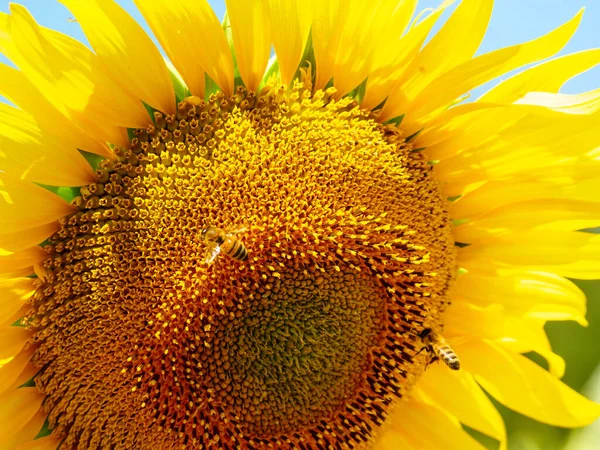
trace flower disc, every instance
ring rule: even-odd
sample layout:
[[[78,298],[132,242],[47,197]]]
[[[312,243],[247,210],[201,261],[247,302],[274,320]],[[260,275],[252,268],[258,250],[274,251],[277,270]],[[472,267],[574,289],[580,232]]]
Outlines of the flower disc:
[[[350,99],[334,100],[332,90],[312,94],[298,82],[291,91],[268,85],[258,96],[240,89],[232,98],[214,94],[207,103],[193,96],[180,103],[176,115],[155,114],[155,123],[137,132],[129,150],[117,150],[118,160],[103,160],[97,173],[99,182],[83,188],[73,203],[78,212],[61,220],[61,229],[50,240],[41,285],[28,318],[38,345],[33,361],[40,370],[34,381],[46,396],[50,427],[65,437],[64,447],[204,448],[339,448],[343,441],[351,447],[370,441],[394,400],[406,393],[422,370],[425,353],[413,361],[422,346],[419,332],[438,323],[456,267],[448,214],[427,160],[405,140],[396,125],[381,125],[371,113],[361,109]],[[248,250],[248,260],[240,261],[225,248],[209,263],[206,257],[211,247],[201,230],[215,226]]]

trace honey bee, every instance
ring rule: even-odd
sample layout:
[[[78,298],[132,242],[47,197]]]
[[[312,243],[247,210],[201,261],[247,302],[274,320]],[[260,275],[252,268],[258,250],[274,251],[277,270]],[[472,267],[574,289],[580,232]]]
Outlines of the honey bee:
[[[247,230],[247,226],[237,226],[224,230],[215,226],[210,226],[201,230],[201,235],[205,242],[207,247],[206,253],[204,259],[205,263],[210,264],[214,261],[221,251],[225,254],[234,259],[240,261],[246,260],[248,256],[248,251],[241,241],[237,239],[236,234],[243,232]]]
[[[431,353],[435,355],[429,363],[433,362],[438,359],[442,360],[451,370],[458,370],[460,367],[460,361],[456,354],[441,335],[435,332],[430,328],[425,328],[419,335]]]

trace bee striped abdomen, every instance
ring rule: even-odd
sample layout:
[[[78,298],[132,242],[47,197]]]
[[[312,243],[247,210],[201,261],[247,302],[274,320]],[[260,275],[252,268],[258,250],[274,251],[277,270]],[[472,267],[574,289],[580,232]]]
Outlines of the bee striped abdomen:
[[[444,362],[450,369],[454,370],[458,370],[460,367],[460,362],[457,356],[450,346],[444,343],[446,345],[432,345],[434,352],[438,358]]]
[[[247,259],[248,253],[246,248],[241,241],[232,236],[228,236],[225,240],[221,247],[224,253],[230,257],[236,260],[243,261]]]
[[[231,250],[231,251],[228,255],[237,260],[242,261],[246,260],[248,256],[248,254],[247,250],[243,244],[240,241],[236,240],[233,244]]]

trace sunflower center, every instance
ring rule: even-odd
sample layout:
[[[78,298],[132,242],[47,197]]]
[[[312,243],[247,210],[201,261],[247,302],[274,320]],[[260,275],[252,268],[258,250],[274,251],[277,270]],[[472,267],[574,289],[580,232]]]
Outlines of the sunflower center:
[[[40,369],[34,381],[45,394],[50,426],[66,438],[66,446],[146,448],[216,447],[221,448],[337,448],[343,441],[351,447],[369,441],[384,419],[389,405],[408,391],[423,367],[412,358],[422,346],[418,333],[439,320],[455,267],[448,215],[427,161],[407,143],[395,126],[383,126],[349,99],[333,100],[331,91],[312,93],[298,82],[291,90],[268,85],[258,96],[240,89],[231,99],[215,94],[206,102],[192,96],[179,104],[177,115],[155,114],[155,124],[137,131],[129,149],[116,149],[117,159],[101,162],[97,183],[83,188],[74,203],[79,211],[61,221],[61,230],[51,238],[44,276],[28,319],[38,345],[33,361]]]

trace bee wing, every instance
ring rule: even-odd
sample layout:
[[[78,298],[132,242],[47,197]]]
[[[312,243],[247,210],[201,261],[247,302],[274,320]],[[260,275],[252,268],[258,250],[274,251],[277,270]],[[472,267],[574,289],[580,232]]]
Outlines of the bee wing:
[[[227,229],[228,234],[236,234],[244,232],[248,230],[248,224],[244,223],[240,224],[238,224],[231,227]]]
[[[220,247],[217,243],[213,242],[208,242],[206,243],[207,247],[206,253],[203,261],[207,264],[211,264],[213,262],[220,252]]]

